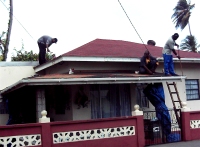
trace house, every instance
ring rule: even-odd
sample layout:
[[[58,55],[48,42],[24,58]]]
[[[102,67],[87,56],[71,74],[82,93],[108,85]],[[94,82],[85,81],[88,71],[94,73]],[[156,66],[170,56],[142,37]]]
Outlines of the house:
[[[200,69],[198,68],[200,61],[200,54],[189,52],[179,51],[179,55],[182,57],[180,62],[177,58],[174,58],[175,72],[181,76],[165,76],[162,73],[163,66],[162,47],[152,46],[125,41],[115,40],[96,39],[90,42],[64,54],[44,64],[40,65],[34,67],[34,75],[25,76],[17,82],[10,85],[0,91],[3,104],[7,98],[10,103],[11,111],[23,118],[22,123],[37,123],[41,117],[41,110],[47,110],[47,116],[51,118],[51,122],[62,121],[88,120],[106,118],[113,118],[127,116],[131,116],[131,112],[134,111],[134,105],[139,104],[142,110],[147,111],[154,108],[147,100],[141,101],[141,95],[139,94],[143,89],[138,88],[144,83],[163,83],[166,103],[169,109],[173,107],[169,93],[165,82],[177,82],[177,86],[181,100],[182,101],[187,101],[187,105],[193,110],[199,110],[198,106],[199,98],[199,75]],[[159,60],[160,64],[156,70],[161,74],[151,75],[147,75],[135,74],[135,71],[138,71],[139,67],[140,59],[143,55],[147,47],[151,54]]]

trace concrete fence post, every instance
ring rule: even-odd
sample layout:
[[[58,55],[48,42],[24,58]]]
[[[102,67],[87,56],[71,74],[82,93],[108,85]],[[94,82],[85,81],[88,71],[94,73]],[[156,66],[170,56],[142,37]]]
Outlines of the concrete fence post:
[[[183,141],[187,141],[191,140],[191,136],[190,125],[190,110],[187,106],[187,103],[186,102],[182,102],[182,106],[183,106],[181,109],[181,123],[182,135],[182,139]]]
[[[145,142],[144,127],[143,112],[144,111],[140,111],[139,108],[140,108],[139,105],[135,105],[134,107],[135,111],[132,112],[132,116],[137,116],[137,124],[136,133],[138,137],[137,139],[138,145],[138,147],[143,147],[145,146]]]
[[[50,122],[50,118],[46,117],[47,115],[47,111],[45,110],[44,109],[41,113],[42,117],[40,118],[39,119],[39,123],[45,123]]]
[[[50,123],[43,123],[41,124],[42,128],[41,137],[42,143],[42,147],[51,147],[53,143],[53,138],[51,130],[51,126]]]

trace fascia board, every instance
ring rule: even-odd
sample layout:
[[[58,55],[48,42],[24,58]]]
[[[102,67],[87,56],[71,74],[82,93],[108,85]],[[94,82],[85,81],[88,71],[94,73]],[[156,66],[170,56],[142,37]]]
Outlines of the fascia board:
[[[86,78],[60,79],[24,79],[6,88],[0,92],[0,94],[2,94],[15,90],[24,86],[37,85],[67,85],[86,84],[110,84],[129,83],[151,83],[170,82],[176,82],[181,81],[184,79],[186,79],[186,76],[174,76],[170,77],[140,77],[122,78],[115,77],[109,78]]]

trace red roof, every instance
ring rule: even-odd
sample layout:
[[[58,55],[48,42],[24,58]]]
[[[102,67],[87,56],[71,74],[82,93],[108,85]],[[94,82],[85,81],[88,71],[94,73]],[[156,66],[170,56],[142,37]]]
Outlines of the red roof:
[[[136,43],[127,41],[117,40],[116,40],[96,39],[92,41],[75,49],[64,54],[61,56],[71,56],[90,57],[113,57],[132,58],[139,58],[143,56],[144,52],[146,49],[147,48],[150,52],[152,56],[157,57],[162,57],[162,47],[146,45],[146,48],[145,46],[144,44]],[[179,52],[180,56],[184,58],[200,58],[200,54],[192,52],[180,51]]]

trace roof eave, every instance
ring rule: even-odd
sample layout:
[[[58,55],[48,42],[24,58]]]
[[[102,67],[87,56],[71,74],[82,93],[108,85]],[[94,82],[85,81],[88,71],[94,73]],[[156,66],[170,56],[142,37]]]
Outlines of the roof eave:
[[[181,81],[184,79],[186,79],[186,76],[174,76],[170,77],[131,77],[123,78],[119,77],[105,78],[80,78],[62,79],[23,79],[16,83],[2,90],[0,93],[2,95],[10,92],[25,86],[34,85],[68,85],[87,84],[110,84],[129,83],[151,83],[170,82],[176,82]]]
[[[45,69],[51,66],[59,63],[63,61],[62,56],[61,56],[57,58],[43,64],[39,65],[35,67],[34,68],[34,69],[36,73]]]
[[[36,73],[45,69],[51,66],[59,63],[63,61],[80,61],[78,62],[82,61],[103,62],[140,62],[140,58],[134,58],[128,57],[130,58],[118,57],[90,57],[74,56],[61,56],[53,60],[38,66],[34,67]],[[174,58],[174,62],[179,62],[181,61],[183,63],[200,63],[200,59],[198,58],[181,58],[181,60],[177,59],[179,58]],[[163,57],[159,57],[157,58],[159,61],[163,61]]]

